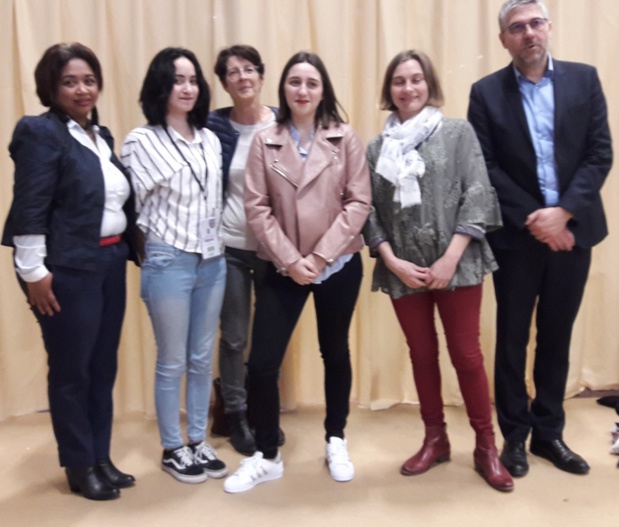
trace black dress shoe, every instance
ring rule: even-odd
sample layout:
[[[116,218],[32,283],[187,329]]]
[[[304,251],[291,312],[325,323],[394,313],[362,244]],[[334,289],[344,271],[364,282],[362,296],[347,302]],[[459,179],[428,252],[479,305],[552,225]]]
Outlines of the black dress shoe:
[[[118,498],[120,495],[120,490],[112,486],[99,472],[95,465],[85,469],[81,469],[66,467],[65,471],[70,489],[73,493],[81,493],[85,498],[93,500],[109,500]]]
[[[109,458],[105,459],[106,460],[97,461],[96,466],[99,471],[112,486],[118,489],[131,487],[135,484],[135,480],[134,476],[124,473],[117,469]]]
[[[558,468],[567,472],[578,474],[588,474],[590,467],[583,458],[569,449],[562,439],[558,439],[547,441],[531,441],[530,448],[531,453],[537,456],[547,459]]]
[[[520,441],[506,441],[501,454],[500,459],[504,467],[505,467],[512,477],[523,477],[528,473],[529,469],[524,442]]]

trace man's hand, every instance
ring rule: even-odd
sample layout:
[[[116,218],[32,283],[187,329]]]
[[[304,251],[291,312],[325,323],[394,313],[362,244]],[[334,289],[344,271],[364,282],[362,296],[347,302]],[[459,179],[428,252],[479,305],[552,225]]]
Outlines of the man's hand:
[[[573,234],[566,226],[558,235],[554,237],[548,238],[546,242],[550,249],[554,251],[571,251],[575,243],[575,239]]]
[[[529,215],[525,223],[531,234],[539,241],[548,245],[554,251],[568,251],[572,249],[575,243],[573,235],[566,226],[568,221],[572,218],[572,214],[561,207],[550,207],[548,208],[538,209]]]
[[[528,216],[525,225],[534,237],[543,243],[547,243],[547,239],[553,238],[561,233],[566,226],[568,221],[572,218],[572,214],[561,207],[549,207],[536,210]]]

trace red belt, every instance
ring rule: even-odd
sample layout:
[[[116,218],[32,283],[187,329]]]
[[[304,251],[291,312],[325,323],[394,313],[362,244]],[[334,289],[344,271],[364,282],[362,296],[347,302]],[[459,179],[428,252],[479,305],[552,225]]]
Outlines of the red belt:
[[[102,247],[103,247],[119,243],[122,239],[122,235],[116,235],[114,236],[104,237],[100,238],[100,243],[98,244]]]

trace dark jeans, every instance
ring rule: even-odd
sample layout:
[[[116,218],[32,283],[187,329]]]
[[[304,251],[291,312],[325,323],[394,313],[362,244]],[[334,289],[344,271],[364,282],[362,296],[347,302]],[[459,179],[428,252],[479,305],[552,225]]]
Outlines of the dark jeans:
[[[100,248],[96,271],[86,271],[56,266],[48,266],[53,275],[52,289],[62,310],[50,317],[33,310],[41,328],[48,357],[48,392],[51,416],[61,466],[84,468],[109,457],[113,415],[113,400],[112,395],[117,369],[117,352],[125,309],[127,245],[123,242]],[[20,279],[20,284],[26,292],[26,286]]]
[[[493,275],[497,305],[497,333],[495,367],[495,386],[497,415],[502,434],[509,441],[525,441],[530,431],[537,440],[561,439],[565,421],[563,402],[569,365],[569,352],[572,329],[582,299],[591,259],[591,251],[575,248],[571,251],[554,252],[531,237],[525,246],[517,250],[494,250],[500,268]],[[537,333],[533,377],[536,395],[530,406],[525,381],[526,359],[532,318],[535,308]]]
[[[244,354],[248,339],[252,294],[252,284],[256,279],[260,269],[272,264],[258,258],[255,251],[226,247],[225,255],[227,268],[226,286],[220,318],[219,368],[222,392],[226,413],[243,412],[247,410],[246,378]]]
[[[267,458],[274,458],[277,454],[280,403],[278,388],[278,376],[288,343],[307,299],[311,292],[314,300],[318,331],[318,338],[325,371],[324,383],[326,403],[325,436],[327,440],[332,436],[343,438],[349,407],[349,399],[352,380],[348,341],[348,332],[362,277],[362,264],[359,254],[355,254],[351,260],[338,272],[321,284],[305,286],[299,285],[290,278],[278,274],[273,265],[268,265],[259,278],[256,287],[261,289],[257,298],[254,319],[251,351],[248,364],[249,384],[253,421],[256,427],[256,447]]]

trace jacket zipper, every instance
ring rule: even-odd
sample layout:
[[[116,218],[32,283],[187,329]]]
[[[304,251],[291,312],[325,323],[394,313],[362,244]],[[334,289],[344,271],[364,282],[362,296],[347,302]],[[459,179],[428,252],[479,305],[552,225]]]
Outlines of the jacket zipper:
[[[291,179],[288,175],[278,168],[271,164],[270,166],[274,171],[280,175],[290,183],[297,189],[299,185]]]

